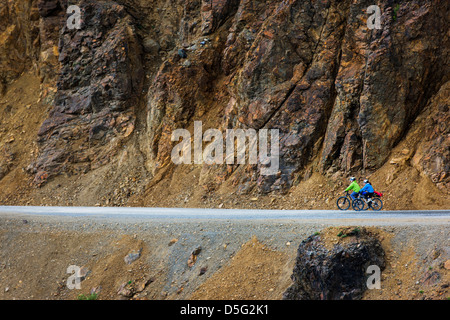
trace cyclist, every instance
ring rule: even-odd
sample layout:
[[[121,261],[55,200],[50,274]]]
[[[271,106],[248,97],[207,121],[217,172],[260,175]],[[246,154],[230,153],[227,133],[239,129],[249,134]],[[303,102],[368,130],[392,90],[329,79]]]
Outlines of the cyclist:
[[[373,196],[374,192],[374,189],[368,180],[366,180],[368,179],[364,180],[365,185],[364,186],[360,191],[361,195],[365,197],[365,198],[369,198]]]
[[[356,179],[355,177],[351,177],[349,180],[351,181],[351,184],[344,190],[347,191],[353,191],[350,196],[354,200],[357,196],[360,191],[361,188],[360,187],[356,181]]]

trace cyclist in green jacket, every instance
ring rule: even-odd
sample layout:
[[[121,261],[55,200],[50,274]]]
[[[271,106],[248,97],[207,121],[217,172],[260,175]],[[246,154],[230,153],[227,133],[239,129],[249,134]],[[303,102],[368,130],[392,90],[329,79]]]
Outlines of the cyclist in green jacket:
[[[356,181],[356,179],[355,177],[351,177],[350,179],[351,183],[345,190],[346,191],[354,191],[351,194],[352,199],[354,200],[358,194],[361,188],[360,187]]]

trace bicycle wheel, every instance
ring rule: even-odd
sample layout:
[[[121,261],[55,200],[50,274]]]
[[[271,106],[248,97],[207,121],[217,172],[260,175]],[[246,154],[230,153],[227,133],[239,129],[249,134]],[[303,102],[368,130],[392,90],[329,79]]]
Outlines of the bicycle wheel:
[[[383,203],[381,199],[379,198],[374,198],[372,201],[371,208],[376,211],[378,211],[382,209],[383,205]]]
[[[363,200],[359,199],[355,199],[354,201],[353,199],[352,206],[355,211],[359,211],[364,210],[364,205],[365,205]]]
[[[347,197],[343,196],[337,199],[337,205],[340,210],[345,210],[349,209],[350,205],[350,201]]]

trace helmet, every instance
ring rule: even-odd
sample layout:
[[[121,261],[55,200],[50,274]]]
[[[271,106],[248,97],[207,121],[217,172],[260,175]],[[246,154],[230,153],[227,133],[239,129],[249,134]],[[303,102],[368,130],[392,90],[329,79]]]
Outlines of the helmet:
[[[350,177],[349,181],[350,180],[351,181],[355,181],[357,179],[354,177]]]
[[[364,182],[365,184],[369,183],[369,180],[365,179]]]

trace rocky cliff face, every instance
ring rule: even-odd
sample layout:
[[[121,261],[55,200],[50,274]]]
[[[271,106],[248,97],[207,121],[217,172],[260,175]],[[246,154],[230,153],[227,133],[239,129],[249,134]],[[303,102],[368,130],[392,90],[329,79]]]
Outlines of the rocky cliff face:
[[[276,175],[266,176],[260,174],[260,165],[216,165],[202,171],[201,181],[219,184],[230,179],[237,191],[256,190],[260,193],[289,190],[297,181],[307,179],[314,171],[329,177],[341,177],[362,172],[368,176],[389,161],[393,150],[410,132],[411,127],[420,127],[423,140],[412,144],[405,160],[425,176],[430,178],[444,194],[450,193],[448,121],[449,32],[448,21],[449,1],[379,1],[381,29],[369,29],[366,21],[372,17],[367,10],[372,1],[293,1],[229,0],[148,1],[144,0],[78,1],[82,18],[81,29],[68,29],[66,9],[72,2],[64,0],[32,1],[8,1],[0,5],[0,66],[0,78],[6,86],[29,66],[40,72],[42,94],[48,97],[51,110],[36,136],[39,146],[38,156],[28,169],[38,186],[63,173],[83,174],[103,166],[117,158],[124,145],[132,145],[141,156],[136,166],[145,167],[150,179],[173,165],[169,156],[175,143],[171,141],[172,131],[181,127],[192,131],[194,121],[202,121],[205,129],[278,129],[280,133],[280,168]]]
[[[448,79],[448,28],[445,23],[448,4],[444,2],[384,2],[381,6],[381,29],[368,30],[367,24],[369,1],[354,3],[350,1],[303,1],[275,2],[241,1],[235,5],[235,10],[227,9],[232,1],[213,1],[207,14],[202,15],[202,35],[209,34],[214,30],[212,43],[189,41],[188,50],[189,68],[179,59],[167,60],[158,73],[148,98],[148,122],[155,167],[162,167],[170,149],[169,133],[177,127],[183,127],[207,106],[200,106],[204,101],[223,109],[223,120],[215,122],[224,128],[275,128],[281,131],[281,169],[276,177],[262,177],[252,171],[246,179],[254,180],[262,192],[290,188],[295,173],[301,172],[314,157],[320,160],[318,166],[322,172],[332,173],[339,171],[348,173],[366,169],[378,169],[387,159],[393,147],[404,137],[412,123],[423,110],[430,99]],[[440,175],[449,170],[443,164],[434,174]],[[448,163],[448,155],[441,154],[442,163]],[[180,39],[180,45],[190,39]],[[204,25],[217,26],[210,30]],[[201,10],[208,10],[204,2]]]

